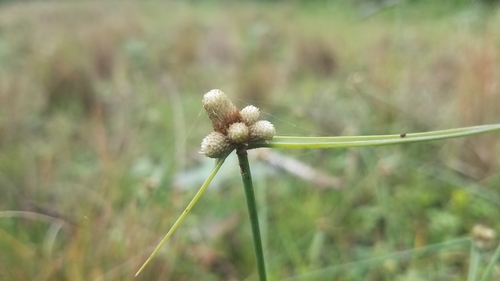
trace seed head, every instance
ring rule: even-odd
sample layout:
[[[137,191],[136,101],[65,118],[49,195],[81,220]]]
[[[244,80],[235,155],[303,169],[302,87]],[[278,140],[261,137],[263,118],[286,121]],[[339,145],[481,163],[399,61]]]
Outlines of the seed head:
[[[251,105],[246,107],[240,111],[236,107],[222,91],[215,89],[205,94],[202,100],[204,108],[212,123],[214,131],[205,137],[202,141],[200,153],[212,158],[221,158],[226,156],[234,149],[238,147],[244,147],[251,142],[256,141],[271,140],[274,136],[276,132],[274,126],[268,121],[263,120],[258,121],[260,113],[258,108]]]
[[[241,122],[237,122],[230,125],[227,132],[227,136],[230,141],[237,144],[240,144],[248,142],[249,130],[246,124]]]
[[[269,140],[273,138],[276,133],[274,126],[268,121],[266,120],[259,120],[249,128],[250,132],[250,141]]]
[[[224,156],[230,152],[233,148],[232,144],[229,141],[225,135],[219,132],[212,132],[205,137],[202,141],[200,153],[208,157],[213,158],[220,158]]]
[[[205,109],[208,116],[212,123],[214,131],[220,132],[224,134],[226,133],[229,126],[233,123],[242,121],[241,116],[237,108],[222,91],[215,89],[205,94],[202,100],[204,109]]]
[[[253,125],[259,118],[260,112],[258,108],[252,105],[248,105],[250,106],[247,106],[240,111],[240,113],[244,123],[249,126]]]

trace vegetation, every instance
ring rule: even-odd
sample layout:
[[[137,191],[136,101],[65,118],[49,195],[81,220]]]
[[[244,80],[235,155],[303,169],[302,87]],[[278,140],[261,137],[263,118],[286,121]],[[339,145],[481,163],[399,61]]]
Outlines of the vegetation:
[[[198,154],[201,140],[210,132],[210,121],[202,117],[201,95],[214,88],[224,89],[240,107],[256,104],[276,128],[278,134],[311,136],[401,134],[500,122],[500,91],[498,67],[500,63],[500,10],[465,1],[458,5],[411,1],[369,14],[345,1],[330,3],[162,3],[22,3],[12,2],[0,5],[0,253],[0,280],[256,280],[257,276],[243,189],[234,155],[228,158],[210,187],[162,251],[137,278],[133,276],[212,170],[213,162]],[[403,280],[464,280],[476,265],[479,273],[486,269],[497,242],[471,254],[467,236],[479,223],[499,232],[499,145],[497,133],[467,138],[391,147],[304,151],[281,150],[278,156],[250,150],[268,279]],[[302,179],[278,166],[287,158],[309,166],[329,180]],[[499,277],[498,269],[493,268],[492,280]]]

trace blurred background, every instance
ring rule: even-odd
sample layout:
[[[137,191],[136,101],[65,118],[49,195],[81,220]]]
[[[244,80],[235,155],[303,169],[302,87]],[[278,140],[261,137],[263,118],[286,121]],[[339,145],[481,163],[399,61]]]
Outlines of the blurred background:
[[[256,268],[243,188],[235,159],[231,157],[185,221],[158,255],[137,279],[132,277],[184,209],[215,163],[198,154],[201,139],[212,130],[201,104],[202,95],[215,87],[221,89],[241,108],[249,104],[260,106],[263,118],[273,122],[279,135],[319,136],[409,133],[500,122],[500,10],[496,1],[463,0],[447,1],[418,0],[396,1],[340,0],[336,1],[177,1],[48,2],[0,1],[0,280],[257,280]],[[498,133],[461,139],[375,148],[328,150],[255,150],[251,157],[270,280],[294,279],[316,270],[315,280],[464,280],[467,276],[470,251],[467,245],[421,257],[389,258],[381,264],[366,267],[360,260],[467,237],[477,223],[500,231],[500,181]],[[482,255],[487,262],[488,248]]]

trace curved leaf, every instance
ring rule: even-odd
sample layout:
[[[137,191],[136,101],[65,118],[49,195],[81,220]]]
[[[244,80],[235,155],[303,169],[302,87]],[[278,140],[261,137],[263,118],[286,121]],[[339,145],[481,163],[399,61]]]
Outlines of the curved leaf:
[[[262,147],[295,149],[314,148],[343,148],[356,147],[379,146],[398,144],[420,142],[431,141],[451,138],[464,137],[491,132],[500,131],[500,124],[494,124],[490,125],[486,125],[453,129],[427,132],[421,133],[412,133],[392,135],[357,136],[320,137],[294,137],[278,136],[274,137],[272,141],[254,143],[249,145],[249,149]]]
[[[141,272],[154,257],[163,246],[166,243],[173,233],[184,219],[189,212],[204,192],[210,183],[217,173],[224,162],[227,156],[225,157],[217,159],[214,167],[211,173],[207,179],[200,188],[188,205],[168,232],[155,249],[145,262],[137,272],[135,276],[139,275]]]

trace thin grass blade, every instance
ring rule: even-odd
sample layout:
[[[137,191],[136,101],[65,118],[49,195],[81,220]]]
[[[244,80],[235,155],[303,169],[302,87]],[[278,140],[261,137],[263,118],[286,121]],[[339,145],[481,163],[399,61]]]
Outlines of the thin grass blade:
[[[500,259],[500,245],[499,245],[496,250],[487,267],[481,279],[481,281],[487,281],[491,280],[491,275],[492,275],[494,270],[497,263]]]
[[[204,192],[217,173],[227,157],[223,157],[216,160],[215,165],[211,173],[207,179],[200,188],[188,205],[168,232],[145,262],[137,272],[134,276],[138,276],[142,271],[154,257],[168,240],[193,207]]]

